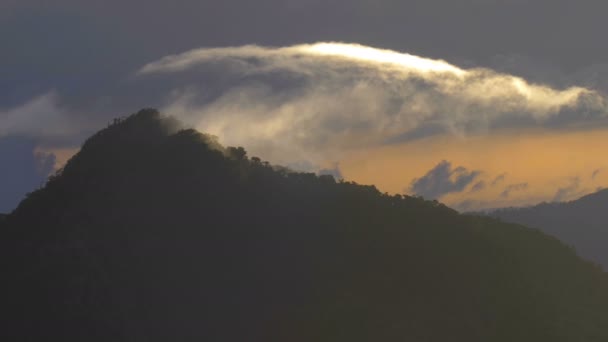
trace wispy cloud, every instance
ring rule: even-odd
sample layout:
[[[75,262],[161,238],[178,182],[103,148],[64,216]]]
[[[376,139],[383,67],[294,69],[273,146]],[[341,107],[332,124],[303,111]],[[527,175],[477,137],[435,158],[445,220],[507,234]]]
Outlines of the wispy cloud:
[[[321,175],[330,175],[334,177],[334,179],[339,180],[344,179],[344,176],[343,176],[338,163],[335,163],[332,168],[319,169],[318,174]]]
[[[582,195],[584,191],[581,191],[580,186],[581,188],[581,181],[579,177],[575,177],[570,179],[569,185],[562,187],[557,190],[553,199],[554,202],[560,202],[571,199],[578,196],[578,195]]]
[[[504,173],[499,175],[491,182],[491,186],[493,186],[497,185],[501,183],[505,180],[506,176],[506,173]]]
[[[512,184],[507,186],[500,195],[503,198],[509,198],[512,193],[515,192],[523,191],[528,189],[529,185],[528,183],[520,183],[516,184]]]
[[[483,181],[479,181],[472,186],[470,192],[476,192],[484,190],[486,187],[487,186],[485,181],[481,180]]]
[[[0,109],[0,138],[8,135],[17,136],[33,137],[42,139],[50,137],[63,137],[74,132],[74,128],[73,124],[68,118],[65,111],[60,107],[58,96],[54,91],[34,98],[22,104],[4,111]]]
[[[167,77],[174,86],[169,93],[164,111],[177,115],[201,129],[217,135],[228,144],[249,146],[255,153],[277,162],[289,163],[292,156],[297,155],[315,159],[315,163],[321,163],[354,148],[376,146],[443,133],[459,135],[478,134],[510,127],[585,125],[606,119],[606,104],[604,98],[593,90],[577,87],[558,89],[527,82],[521,78],[484,69],[464,69],[443,61],[353,44],[333,43],[313,44],[274,48],[250,45],[238,47],[204,48],[166,57],[143,66],[138,72],[138,77]],[[220,85],[207,83],[221,78]],[[222,77],[210,77],[218,73]]]
[[[461,192],[479,176],[480,171],[470,171],[461,166],[453,168],[451,163],[446,160],[442,161],[421,178],[415,179],[412,182],[409,190],[414,193],[430,199],[437,199],[446,194],[456,192]]]

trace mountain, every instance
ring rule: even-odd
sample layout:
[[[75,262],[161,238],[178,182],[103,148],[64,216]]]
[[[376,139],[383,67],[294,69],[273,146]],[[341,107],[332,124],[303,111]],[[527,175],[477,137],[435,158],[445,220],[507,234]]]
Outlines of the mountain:
[[[116,121],[87,140],[79,151],[44,187],[29,194],[5,220],[0,241],[5,299],[2,303],[4,341],[295,341],[498,341],[608,341],[608,276],[595,266],[578,258],[572,249],[539,231],[485,217],[460,214],[437,202],[414,197],[382,194],[375,187],[334,180],[331,176],[297,173],[248,156],[244,148],[222,147],[215,138],[186,128],[152,110],[145,110]]]
[[[508,208],[491,211],[490,215],[507,221],[521,224],[539,229],[546,233],[554,236],[574,247],[582,257],[600,264],[604,269],[608,270],[608,226],[608,190],[602,190],[574,201],[561,203],[543,203],[535,206],[523,208]]]

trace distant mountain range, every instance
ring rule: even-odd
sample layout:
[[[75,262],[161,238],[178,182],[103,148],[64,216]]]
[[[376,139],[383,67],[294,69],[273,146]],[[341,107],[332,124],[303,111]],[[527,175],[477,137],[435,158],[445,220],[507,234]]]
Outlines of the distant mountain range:
[[[599,264],[608,271],[608,190],[601,191],[588,195],[574,201],[562,203],[543,203],[535,206],[522,208],[508,208],[491,211],[488,215],[508,221],[539,229],[546,233],[554,236],[576,249],[580,256]]]
[[[247,155],[242,147],[222,147],[213,137],[185,128],[154,110],[144,110],[116,121],[87,140],[77,154],[42,188],[31,193],[0,224],[0,261],[3,272],[2,326],[2,341],[174,341],[381,342],[396,341],[537,342],[608,341],[608,275],[556,239],[532,229],[482,216],[462,215],[437,202],[406,196],[381,194],[375,187],[335,180],[330,176],[294,172]]]

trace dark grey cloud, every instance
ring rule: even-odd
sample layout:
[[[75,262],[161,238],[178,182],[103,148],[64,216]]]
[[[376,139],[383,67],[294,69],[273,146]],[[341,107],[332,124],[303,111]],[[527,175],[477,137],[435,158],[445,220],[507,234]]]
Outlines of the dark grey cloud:
[[[128,33],[122,32],[101,17],[79,13],[72,8],[59,6],[25,6],[21,6],[8,14],[0,14],[0,40],[4,46],[0,59],[0,108],[18,105],[44,93],[56,91],[68,102],[78,103],[99,95],[105,90],[111,89],[117,81],[146,58],[134,46],[130,47],[124,39]]]
[[[381,0],[372,2],[361,0],[297,1],[289,0],[260,0],[255,2],[239,0],[208,1],[188,0],[165,2],[107,0],[102,2],[63,0],[53,1],[52,7],[39,0],[4,1],[0,11],[14,17],[14,8],[29,9],[45,12],[63,10],[106,27],[115,27],[130,39],[134,47],[161,55],[198,46],[239,45],[249,43],[285,45],[297,42],[324,40],[344,40],[408,51],[429,56],[483,62],[501,54],[515,54],[531,56],[565,67],[585,66],[608,59],[608,50],[596,42],[602,40],[606,25],[603,15],[608,8],[604,1],[582,0],[574,3],[564,0],[509,1],[489,1],[411,0],[407,1]],[[140,23],[162,23],[164,25],[146,25]]]
[[[423,177],[413,180],[408,190],[416,194],[429,199],[437,199],[448,193],[461,192],[479,176],[481,172],[476,170],[470,171],[461,166],[454,168],[450,162],[443,160],[439,164],[429,171]]]
[[[528,183],[519,183],[517,184],[513,184],[509,185],[501,192],[500,196],[505,199],[510,197],[511,193],[516,192],[523,191],[528,189],[529,185]]]
[[[129,71],[149,61],[197,47],[236,46],[247,44],[282,46],[315,41],[345,41],[409,52],[418,55],[444,59],[462,66],[486,66],[521,75],[540,82],[552,82],[556,77],[534,75],[542,69],[544,74],[553,75],[592,67],[585,77],[593,77],[595,66],[608,64],[608,46],[599,44],[608,25],[603,15],[608,8],[608,2],[585,0],[574,3],[564,0],[512,1],[392,0],[365,1],[361,0],[298,1],[288,0],[264,0],[256,1],[234,0],[213,1],[187,0],[167,2],[137,0],[125,1],[114,0],[94,1],[56,0],[51,3],[38,0],[0,1],[0,39],[3,43],[3,52],[0,57],[0,106],[16,105],[54,88],[86,107],[99,100],[89,95],[109,91]],[[571,83],[555,81],[559,86]]]

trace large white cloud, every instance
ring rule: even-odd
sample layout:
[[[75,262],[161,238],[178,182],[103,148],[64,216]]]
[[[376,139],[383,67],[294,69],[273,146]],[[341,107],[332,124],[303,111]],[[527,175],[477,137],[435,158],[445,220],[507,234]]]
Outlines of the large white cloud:
[[[250,45],[240,47],[204,48],[166,57],[143,66],[138,72],[138,77],[150,82],[167,82],[172,88],[164,109],[168,113],[176,115],[200,129],[218,135],[227,144],[247,146],[249,150],[274,162],[291,163],[295,155],[317,162],[337,160],[351,149],[374,146],[441,133],[458,134],[480,134],[504,128],[539,126],[552,127],[596,125],[606,119],[606,101],[598,92],[581,87],[555,89],[544,85],[528,83],[525,79],[484,69],[464,69],[440,60],[433,60],[388,50],[382,50],[354,44],[332,43],[273,48]]]

